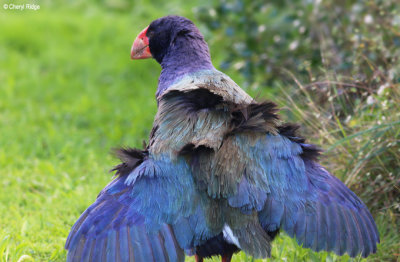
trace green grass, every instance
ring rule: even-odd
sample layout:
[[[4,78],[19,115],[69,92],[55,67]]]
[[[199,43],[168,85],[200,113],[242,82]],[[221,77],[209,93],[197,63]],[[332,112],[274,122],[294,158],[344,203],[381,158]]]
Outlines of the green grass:
[[[138,146],[148,137],[156,107],[154,96],[160,67],[152,60],[133,62],[129,59],[130,47],[135,35],[153,19],[168,13],[178,13],[191,16],[191,4],[176,1],[167,5],[160,1],[152,4],[141,1],[131,7],[129,12],[120,10],[117,1],[105,6],[90,5],[82,2],[77,6],[58,6],[51,2],[42,2],[40,11],[29,11],[17,12],[0,10],[0,114],[0,261],[64,261],[66,254],[63,247],[70,228],[79,216],[95,199],[98,193],[111,179],[112,174],[107,171],[119,162],[109,154],[111,148],[123,145]],[[325,252],[317,253],[301,248],[290,238],[283,236],[274,241],[271,261],[349,261],[348,255],[341,258]],[[378,254],[370,257],[378,262],[385,254],[385,247],[398,244],[399,237],[392,223],[382,215],[378,220],[382,241]],[[252,261],[242,253],[235,256],[234,261]]]

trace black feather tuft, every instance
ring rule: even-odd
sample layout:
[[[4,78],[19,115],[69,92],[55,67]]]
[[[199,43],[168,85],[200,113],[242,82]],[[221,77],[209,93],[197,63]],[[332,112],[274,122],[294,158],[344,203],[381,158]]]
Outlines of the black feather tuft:
[[[303,151],[301,155],[302,159],[314,160],[318,160],[318,159],[321,154],[323,150],[317,146],[312,144],[306,144],[306,139],[297,134],[300,127],[299,125],[290,123],[287,123],[282,125],[278,127],[278,130],[279,134],[284,136],[288,138],[292,141],[297,143],[301,145]]]
[[[224,238],[223,233],[220,233],[220,234],[210,239],[209,239],[204,243],[202,245],[196,246],[196,254],[204,258],[211,258],[212,256],[219,255],[224,256],[224,255],[236,253],[240,251],[240,249],[235,245],[228,243]]]
[[[191,90],[188,92],[184,92],[176,90],[173,90],[164,95],[165,98],[172,97],[178,97],[181,99],[177,101],[181,104],[185,104],[186,108],[195,111],[210,108],[210,109],[215,108],[216,105],[223,103],[223,98],[218,95],[213,93],[205,88],[200,88],[195,90]]]
[[[233,128],[230,133],[235,133],[248,131],[263,132],[270,132],[276,129],[279,118],[277,113],[279,110],[275,103],[266,101],[267,102],[254,102],[250,104],[242,106],[238,106],[234,107],[231,111],[232,117],[232,122]]]
[[[278,130],[279,134],[287,137],[291,140],[298,143],[303,143],[307,140],[305,138],[298,136],[297,131],[298,131],[300,127],[298,124],[286,123],[278,127]]]
[[[280,228],[276,229],[278,230],[272,231],[267,231],[266,229],[266,231],[268,235],[271,239],[271,241],[274,240],[276,236],[280,233]]]
[[[196,149],[194,144],[190,143],[188,144],[187,144],[179,151],[178,155],[187,155],[192,154],[195,150]]]
[[[188,144],[187,144],[179,151],[178,155],[183,155],[208,154],[214,152],[214,150],[213,149],[206,146],[202,145],[196,147],[194,144],[190,143]]]
[[[114,150],[114,154],[123,162],[114,167],[111,171],[116,171],[115,175],[118,176],[124,176],[129,174],[146,159],[148,155],[148,151],[147,150],[143,150],[132,148],[120,148]]]
[[[323,151],[322,149],[315,145],[311,144],[302,144],[303,154],[302,152],[301,156],[303,159],[314,160],[318,160],[321,155]]]

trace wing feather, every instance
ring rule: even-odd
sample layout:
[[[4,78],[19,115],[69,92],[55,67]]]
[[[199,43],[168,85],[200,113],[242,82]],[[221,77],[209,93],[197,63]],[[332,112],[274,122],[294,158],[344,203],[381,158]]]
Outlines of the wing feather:
[[[255,144],[247,143],[249,134],[243,133],[235,135],[246,158],[245,185],[238,184],[237,194],[231,197],[233,206],[241,208],[240,204],[246,205],[246,210],[258,210],[259,220],[264,229],[269,232],[282,228],[291,236],[296,238],[299,244],[317,251],[324,250],[333,251],[342,256],[346,251],[352,258],[361,253],[364,257],[376,251],[376,245],[379,241],[378,232],[375,224],[367,208],[357,196],[343,184],[340,180],[333,176],[317,163],[313,157],[314,153],[303,153],[307,150],[313,150],[314,147],[303,143],[304,141],[297,138],[301,143],[296,142],[294,138],[277,135],[267,134],[259,137]],[[263,201],[263,209],[259,209],[260,204],[255,201],[244,201],[260,194],[257,190],[263,191],[267,197]],[[255,188],[252,190],[242,190],[242,188]],[[236,199],[243,199],[242,203]]]
[[[109,261],[134,261],[138,262],[157,261],[184,261],[184,255],[183,250],[179,245],[168,223],[174,224],[176,219],[186,212],[181,212],[184,205],[183,200],[175,202],[175,197],[183,193],[191,195],[189,191],[181,192],[183,188],[190,189],[190,182],[181,180],[179,176],[184,168],[178,165],[179,172],[173,172],[173,163],[165,163],[166,159],[158,161],[154,160],[145,160],[135,170],[128,175],[117,177],[100,193],[95,203],[84,212],[72,228],[66,243],[66,249],[68,249],[67,262],[94,261],[98,262]],[[165,173],[155,173],[160,172],[171,172],[168,179],[165,179]],[[160,165],[163,166],[170,165],[169,169],[159,169]],[[143,183],[147,183],[147,190],[141,190]],[[165,185],[164,189],[161,184]],[[157,216],[154,214],[162,214]]]

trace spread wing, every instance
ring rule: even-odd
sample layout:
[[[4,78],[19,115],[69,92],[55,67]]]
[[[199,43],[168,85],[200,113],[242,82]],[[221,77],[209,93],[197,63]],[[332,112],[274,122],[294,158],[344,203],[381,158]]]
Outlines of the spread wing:
[[[358,197],[339,180],[328,172],[315,161],[318,151],[314,146],[307,144],[295,134],[293,126],[284,126],[280,128],[280,134],[276,135],[269,134],[261,135],[255,142],[250,133],[237,134],[232,143],[236,144],[240,157],[244,163],[244,173],[237,187],[237,193],[229,198],[229,204],[240,209],[244,212],[254,209],[258,211],[260,223],[266,231],[271,232],[281,229],[285,230],[290,237],[296,237],[297,242],[305,247],[318,251],[322,250],[333,251],[341,256],[346,252],[353,257],[361,253],[364,257],[376,252],[376,246],[379,241],[379,235],[374,221],[367,208]]]
[[[174,227],[179,227],[176,222],[182,217],[187,216],[191,209],[188,205],[193,198],[191,177],[183,173],[187,171],[184,161],[173,164],[166,158],[157,161],[148,157],[138,160],[131,155],[131,160],[118,167],[119,174],[99,195],[97,199],[81,216],[73,227],[68,237],[66,244],[68,251],[67,261],[134,261],[138,262],[157,261],[184,261],[184,253],[174,233]]]

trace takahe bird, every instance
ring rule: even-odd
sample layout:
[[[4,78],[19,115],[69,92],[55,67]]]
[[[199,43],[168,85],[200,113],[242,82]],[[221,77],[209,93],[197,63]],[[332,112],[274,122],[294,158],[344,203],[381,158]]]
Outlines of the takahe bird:
[[[67,261],[133,261],[137,262],[160,261],[184,261],[186,254],[196,256],[196,262],[215,255],[222,255],[222,261],[230,261],[233,254],[241,250],[257,259],[270,256],[272,239],[282,230],[296,239],[299,244],[316,251],[325,250],[341,255],[347,252],[352,258],[360,254],[364,257],[376,252],[379,236],[374,220],[363,202],[341,182],[317,162],[319,149],[298,135],[296,125],[282,124],[277,114],[278,109],[273,102],[257,102],[226,75],[216,70],[211,61],[208,47],[201,33],[189,19],[177,16],[167,16],[154,21],[139,34],[132,46],[131,55],[133,59],[153,58],[161,65],[162,69],[156,94],[158,109],[147,147],[142,150],[125,148],[118,151],[122,163],[115,167],[116,178],[102,190],[95,202],[81,216],[72,228],[66,243]]]

